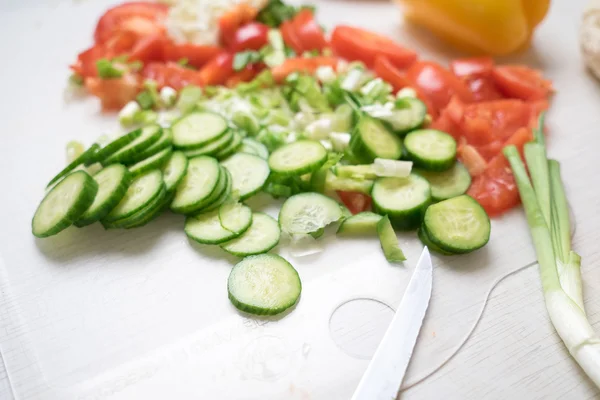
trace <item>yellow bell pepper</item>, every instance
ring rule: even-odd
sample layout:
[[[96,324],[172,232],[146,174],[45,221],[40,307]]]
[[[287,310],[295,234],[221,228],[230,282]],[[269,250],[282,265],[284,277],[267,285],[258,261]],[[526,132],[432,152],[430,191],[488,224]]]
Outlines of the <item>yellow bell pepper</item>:
[[[443,39],[465,51],[495,55],[505,55],[528,47],[535,27],[543,20],[549,8],[550,0],[396,0],[402,7],[407,20],[426,27]]]

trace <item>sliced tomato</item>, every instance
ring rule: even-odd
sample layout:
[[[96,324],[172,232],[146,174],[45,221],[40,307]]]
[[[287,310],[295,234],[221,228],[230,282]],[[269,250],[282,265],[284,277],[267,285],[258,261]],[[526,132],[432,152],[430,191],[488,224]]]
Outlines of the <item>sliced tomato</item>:
[[[373,68],[376,74],[376,75],[388,83],[393,87],[394,91],[397,91],[403,88],[410,86],[410,83],[406,77],[406,73],[400,70],[401,69],[396,68],[388,58],[384,56],[377,56],[374,61]]]
[[[164,51],[167,41],[163,35],[157,34],[141,38],[134,44],[129,54],[129,60],[134,61],[142,61],[144,64],[155,61],[164,61]]]
[[[227,80],[225,84],[228,87],[236,87],[239,83],[251,81],[262,70],[262,66],[256,64],[252,64],[246,66],[242,71],[236,72],[230,77]]]
[[[433,114],[436,115],[438,110],[443,109],[450,101],[453,96],[457,96],[462,101],[468,103],[472,101],[472,96],[469,90],[463,81],[437,63],[429,61],[415,62],[407,71],[406,76],[412,87],[416,89],[426,97],[431,102],[433,109]]]
[[[258,14],[258,10],[245,2],[242,2],[234,7],[219,18],[219,26],[220,40],[223,45],[228,46],[234,41],[236,33],[240,27],[253,21]]]
[[[197,45],[190,43],[185,43],[177,44],[170,41],[166,41],[164,49],[164,57],[166,61],[170,61],[177,62],[183,59],[187,59],[188,64],[196,68],[200,68],[223,51],[220,47],[214,46]]]
[[[490,77],[476,77],[474,78],[467,78],[465,82],[470,91],[472,95],[473,101],[477,102],[498,100],[504,98],[504,97],[497,88],[492,78]]]
[[[497,216],[503,213],[519,204],[519,195],[517,186],[509,166],[504,166],[499,168],[493,167],[489,167],[480,175],[474,178],[473,182],[467,193],[482,205],[482,206],[490,216]]]
[[[481,77],[490,76],[494,66],[494,60],[490,57],[475,57],[471,58],[464,58],[453,60],[450,64],[450,70],[455,76],[463,78]]]
[[[508,97],[525,100],[536,100],[545,99],[549,97],[553,90],[551,81],[544,79],[540,71],[525,66],[511,65],[506,66],[499,66],[494,68],[492,74],[494,81],[501,92]]]
[[[458,158],[465,166],[473,178],[483,173],[487,167],[487,162],[478,151],[475,147],[467,144],[460,144],[457,150],[457,154]]]
[[[365,194],[358,192],[341,191],[337,191],[338,195],[344,204],[350,211],[353,215],[370,209],[372,201],[371,197]]]
[[[520,100],[497,100],[487,102],[470,104],[465,107],[463,117],[461,124],[461,132],[470,144],[481,145],[487,144],[496,140],[505,141],[518,129],[527,125],[531,116],[531,107],[526,103]]]
[[[140,81],[138,76],[133,74],[126,74],[122,77],[113,79],[103,79],[96,77],[89,77],[84,80],[85,88],[91,93],[100,99],[103,110],[119,110],[130,101],[134,100],[140,89]]]
[[[331,66],[334,70],[337,69],[338,59],[334,57],[317,56],[319,57],[305,58],[301,57],[286,59],[284,63],[278,66],[274,67],[271,71],[275,80],[280,81],[284,80],[288,75],[294,72],[299,72],[311,74],[314,74],[317,69],[322,66]]]
[[[159,88],[167,86],[179,90],[188,85],[192,84],[200,86],[203,84],[199,72],[182,66],[176,63],[169,62],[167,63],[158,63],[150,63],[145,65],[141,73],[144,78],[156,81]]]
[[[95,43],[104,43],[112,37],[116,32],[121,31],[133,32],[139,36],[144,36],[164,32],[164,27],[162,23],[168,12],[168,7],[166,4],[142,2],[131,2],[115,6],[109,9],[98,21],[94,34]]]
[[[296,54],[300,56],[304,52],[302,43],[296,34],[294,27],[291,20],[288,20],[283,22],[280,26],[280,30],[283,39],[286,45],[293,49]]]
[[[234,52],[237,52],[245,50],[259,50],[268,43],[268,37],[269,27],[261,23],[251,22],[240,27],[235,33],[229,44],[229,48]]]
[[[406,49],[385,36],[359,28],[343,25],[339,25],[334,30],[331,37],[331,47],[337,55],[349,60],[358,60],[364,62],[367,66],[372,67],[378,55],[385,56],[398,68],[406,68],[416,61],[417,55],[414,51]]]
[[[315,50],[322,51],[328,44],[322,29],[318,23],[317,25],[311,10],[305,9],[298,13],[294,18],[292,22],[293,28],[296,36],[302,45],[303,51],[310,51]]]
[[[225,84],[228,79],[234,74],[233,65],[233,54],[226,52],[224,52],[216,56],[203,67],[199,72],[201,82],[206,85],[220,85]]]

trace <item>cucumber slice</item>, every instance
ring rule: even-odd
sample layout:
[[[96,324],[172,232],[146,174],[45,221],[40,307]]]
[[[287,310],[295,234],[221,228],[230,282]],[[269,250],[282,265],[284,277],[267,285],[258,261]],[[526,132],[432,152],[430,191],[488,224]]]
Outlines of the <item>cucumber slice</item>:
[[[331,171],[327,171],[326,174],[323,189],[318,191],[332,191],[336,190],[343,191],[349,191],[362,193],[370,195],[374,182],[373,180],[367,179],[340,178]],[[313,183],[313,188],[317,189],[319,187]]]
[[[430,240],[442,250],[453,253],[469,253],[482,247],[489,241],[491,226],[489,218],[485,211],[474,199],[466,194],[431,205],[427,210],[423,224]]]
[[[228,202],[230,203],[225,203],[218,208],[218,215],[221,226],[225,229],[239,235],[243,234],[250,226],[252,221],[252,210],[248,207],[240,203]]]
[[[398,245],[398,240],[388,216],[386,215],[380,219],[376,227],[382,250],[388,262],[402,262],[406,260],[406,258],[403,252]]]
[[[269,166],[266,160],[254,155],[243,153],[236,153],[221,164],[231,173],[232,179],[232,189],[235,194],[236,191],[240,200],[247,199],[262,189],[270,173]]]
[[[416,170],[415,172],[425,178],[430,183],[432,199],[437,202],[461,195],[466,193],[471,184],[471,177],[467,169],[461,164],[461,163],[457,162],[449,170],[441,172],[434,172],[422,170]]]
[[[189,158],[200,155],[208,155],[212,156],[216,154],[223,149],[229,146],[233,139],[234,135],[234,131],[229,130],[222,136],[216,140],[204,146],[200,147],[196,149],[189,150],[185,150],[184,154]]]
[[[413,161],[415,167],[433,171],[444,171],[450,168],[455,163],[456,155],[456,142],[453,137],[448,134],[441,131],[430,129],[419,130],[413,131],[406,135],[404,142],[407,158]]]
[[[429,183],[423,178],[415,174],[411,174],[406,178],[396,178],[386,177],[376,179],[371,193],[373,201],[373,208],[375,212],[383,215],[387,214],[390,218],[391,223],[396,229],[409,230],[416,229],[422,222],[424,213],[431,201],[431,193]]]
[[[159,212],[163,210],[163,205],[166,197],[166,189],[162,188],[158,194],[148,203],[141,209],[133,214],[115,221],[109,221],[103,220],[102,223],[105,229],[110,229],[121,228],[128,229],[144,225],[156,216]]]
[[[412,131],[422,126],[426,117],[427,109],[424,103],[416,98],[404,97],[396,100],[394,104],[394,108],[393,112],[394,116],[393,120],[388,120],[393,130],[398,134],[403,134]]]
[[[221,174],[223,178],[221,180],[218,187],[210,197],[210,198],[206,200],[206,205],[198,212],[206,212],[214,210],[218,208],[230,198],[231,192],[231,174],[225,168],[221,168]]]
[[[262,158],[267,159],[269,158],[269,152],[266,146],[260,142],[252,138],[244,138],[242,141],[242,146],[239,152],[248,152],[249,154],[253,154],[257,155]]]
[[[243,137],[239,132],[234,132],[232,139],[228,146],[224,148],[215,154],[215,158],[220,159],[218,160],[223,160],[227,158],[236,152],[239,148],[241,146]]]
[[[207,112],[195,112],[185,116],[180,119],[172,126],[173,140],[173,146],[184,149],[191,149],[198,148],[216,140],[227,132],[228,128],[226,120],[218,114]]]
[[[81,217],[93,202],[98,190],[98,184],[84,171],[76,171],[69,174],[54,187],[49,191],[39,205],[32,220],[32,232],[36,237],[43,238],[56,234],[68,227]]]
[[[262,213],[253,213],[252,218],[252,222],[249,228],[239,237],[225,243],[221,244],[221,248],[227,252],[236,256],[243,257],[251,255],[266,253],[273,248],[279,243],[281,231],[276,221],[271,217]]]
[[[96,161],[101,161],[109,157],[131,143],[142,135],[142,129],[136,129],[114,140],[103,147],[96,153]]]
[[[90,148],[85,151],[78,157],[70,163],[51,180],[47,185],[47,188],[51,186],[59,180],[75,169],[81,165],[85,165],[87,166],[92,164],[95,162],[97,154],[100,148],[99,144],[93,144]]]
[[[352,136],[350,143],[350,150],[353,157],[365,164],[372,163],[377,158],[391,159],[398,160],[402,155],[402,142],[396,135],[391,132],[380,122],[374,119],[367,117],[363,117],[359,122]]]
[[[282,206],[279,215],[279,224],[282,231],[291,235],[295,235],[310,234],[316,232],[330,224],[340,220],[343,216],[342,209],[338,203],[332,199],[319,193],[312,193],[302,193],[289,197]]]
[[[172,134],[170,128],[164,128],[159,139],[153,144],[149,147],[131,158],[131,162],[135,164],[153,156],[162,150],[166,148],[171,147],[172,143]]]
[[[105,166],[115,163],[125,163],[123,164],[131,163],[138,154],[148,148],[159,140],[162,134],[162,128],[158,125],[149,125],[143,128],[142,127],[141,135],[119,150],[101,161],[102,165]]]
[[[431,241],[426,230],[424,226],[423,225],[418,229],[417,233],[418,237],[424,246],[427,246],[430,251],[436,252],[443,255],[453,255],[453,253],[443,250],[436,245],[432,242]]]
[[[184,230],[187,236],[191,239],[202,244],[218,244],[223,243],[240,235],[237,234],[224,228],[220,222],[218,209],[212,211],[187,217],[186,220]]]
[[[172,193],[181,181],[184,177],[186,173],[188,165],[188,159],[183,153],[179,151],[174,151],[171,155],[169,159],[163,167],[162,169],[163,177],[167,192]]]
[[[78,227],[82,227],[93,223],[102,219],[123,199],[132,180],[132,178],[126,167],[120,164],[114,164],[101,170],[93,176],[94,179],[98,185],[98,191],[93,202],[90,206],[74,224]]]
[[[374,213],[366,211],[351,216],[344,220],[338,229],[337,235],[344,236],[350,236],[371,235],[377,233],[377,224],[382,218],[382,216]]]
[[[134,179],[130,185],[125,195],[115,208],[110,211],[102,221],[108,223],[124,219],[134,214],[143,209],[159,196],[162,190],[164,190],[164,184],[161,171],[157,170],[153,170]]]
[[[172,153],[172,147],[167,147],[152,156],[129,167],[130,173],[135,177],[154,169],[161,169],[170,158]]]
[[[301,175],[313,172],[319,169],[327,161],[327,150],[318,142],[307,140],[301,140],[283,146],[274,151],[268,158],[268,163],[271,170],[281,176]]]
[[[297,272],[290,263],[280,256],[272,254],[265,254],[245,258],[233,267],[228,279],[228,296],[233,305],[241,311],[258,315],[276,315],[294,306],[300,297],[301,289],[301,282]]]
[[[171,210],[175,212],[184,214],[196,212],[203,208],[207,203],[206,201],[216,189],[221,178],[221,169],[216,159],[206,156],[198,156],[188,160],[188,167],[186,175],[177,187],[174,199],[171,205]]]

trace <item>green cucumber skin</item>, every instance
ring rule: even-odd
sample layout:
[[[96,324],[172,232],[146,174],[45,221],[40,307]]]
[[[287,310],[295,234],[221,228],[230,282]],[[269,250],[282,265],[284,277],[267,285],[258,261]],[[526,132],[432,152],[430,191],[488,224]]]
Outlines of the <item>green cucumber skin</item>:
[[[198,157],[207,158],[212,160],[218,167],[219,175],[214,186],[209,194],[205,197],[196,201],[196,202],[192,204],[188,204],[181,206],[177,207],[171,204],[170,208],[172,212],[179,214],[192,214],[200,212],[203,208],[207,206],[212,198],[218,193],[220,180],[223,179],[223,168],[218,164],[217,160],[211,157],[207,156],[196,156]],[[190,164],[195,157],[188,161],[188,171]],[[183,183],[183,181],[179,184]]]
[[[382,123],[369,118],[359,122],[356,127],[352,135],[349,146],[350,152],[356,160],[363,164],[371,164],[376,158],[395,159],[395,160],[400,159],[403,153],[404,147],[401,140],[398,136],[386,129]],[[379,154],[373,149],[372,149],[363,141],[361,129],[363,124],[370,124],[368,123],[376,124],[389,135],[390,139],[394,141],[398,147],[398,152],[391,157],[387,155]]]
[[[142,129],[138,128],[122,136],[109,143],[98,151],[95,156],[97,162],[101,162],[120,150],[132,142],[139,137],[142,133]]]
[[[61,182],[65,182],[68,177],[76,174],[85,175],[83,178],[84,180],[83,187],[77,199],[74,204],[61,220],[50,229],[43,232],[36,232],[35,226],[35,222],[37,214],[37,209],[32,220],[32,232],[36,237],[41,238],[49,237],[58,233],[72,225],[89,207],[93,202],[98,190],[98,185],[90,175],[83,171],[75,171],[67,175]],[[59,182],[48,194],[60,187],[60,183]]]
[[[204,141],[200,142],[187,144],[183,144],[178,141],[179,134],[176,132],[178,124],[185,122],[184,120],[191,115],[196,113],[203,114],[213,114],[222,118],[221,116],[215,113],[207,111],[198,111],[188,114],[187,114],[179,119],[173,124],[171,128],[173,135],[173,146],[178,149],[183,151],[192,150],[196,150],[204,146],[206,146],[220,138],[228,132],[228,129],[225,129],[217,135]]]
[[[342,236],[365,236],[377,234],[377,225],[383,216],[372,212],[366,211],[348,217],[342,222],[337,231],[337,235]],[[372,220],[363,220],[364,216],[369,218]]]
[[[167,147],[150,157],[155,157],[162,153],[163,154],[152,162],[142,165],[146,160],[143,160],[138,163],[134,164],[129,167],[129,170],[133,177],[139,176],[154,169],[161,169],[169,159],[173,153],[172,148]]]
[[[183,151],[184,154],[189,158],[199,155],[206,155],[213,156],[229,146],[234,136],[233,132],[230,131],[215,141],[203,146],[196,149]],[[216,142],[220,141],[220,143]]]
[[[419,227],[423,220],[426,210],[430,203],[427,203],[412,209],[404,212],[400,215],[392,215],[389,210],[380,209],[373,201],[373,209],[377,214],[384,215],[388,215],[392,226],[396,229],[404,231],[411,231],[416,229]]]
[[[134,146],[124,151],[125,146],[107,157],[101,160],[101,163],[104,167],[114,163],[132,164],[134,159],[139,153],[144,151],[159,141],[162,135],[162,128],[159,127],[152,135],[148,137],[143,141],[138,143]],[[151,128],[149,126],[145,128]],[[143,129],[142,132],[143,135]]]
[[[429,250],[443,255],[450,256],[456,254],[442,249],[438,246],[433,243],[429,237],[424,225],[422,225],[417,232],[418,237],[424,246],[427,246]]]
[[[387,261],[389,262],[400,263],[406,260],[406,257],[398,245],[397,237],[388,217],[387,215],[380,219],[376,226],[376,230],[379,238],[381,247]]]
[[[100,222],[104,224],[109,224],[113,222],[126,219],[131,216],[135,215],[142,210],[144,210],[148,204],[150,204],[159,197],[165,188],[164,182],[161,182],[160,186],[152,196],[147,202],[146,204],[137,209],[131,210],[126,213],[127,214],[122,215],[114,216],[116,215],[111,215],[114,209],[105,216]],[[131,186],[136,180],[141,177],[137,177],[132,180],[129,186]],[[146,174],[154,173],[151,171]],[[162,177],[162,172],[158,171],[161,175]]]
[[[229,172],[226,168],[223,168],[225,172],[226,176],[226,181],[225,186],[221,193],[217,196],[216,196],[214,200],[204,208],[201,212],[207,212],[212,211],[220,206],[230,197],[232,189],[232,178]]]
[[[93,164],[95,161],[96,155],[101,147],[97,144],[93,144],[92,146],[83,152],[83,153],[70,163],[54,177],[51,180],[46,187],[50,187],[71,172],[76,168],[82,164],[86,166]]]
[[[442,131],[436,131],[440,134],[454,141],[454,150],[452,156],[445,159],[439,159],[435,160],[411,151],[411,146],[407,144],[412,136],[416,136],[425,131],[435,131],[437,130],[429,129],[424,130],[414,130],[406,135],[404,143],[404,154],[407,159],[413,162],[414,167],[423,169],[427,171],[442,172],[451,168],[456,163],[456,141],[448,134]]]
[[[242,137],[239,133],[235,132],[230,143],[225,147],[216,153],[214,157],[221,161],[229,157],[235,153],[241,147],[242,143]]]
[[[132,166],[144,160],[153,156],[163,150],[167,148],[172,146],[172,142],[169,131],[168,129],[163,129],[162,135],[157,142],[152,145],[135,156],[131,157],[131,162],[126,166]]]
[[[81,218],[76,221],[74,225],[80,228],[96,222],[104,218],[122,199],[125,195],[129,186],[134,179],[124,166],[125,172],[123,178],[118,187],[108,201],[93,214],[87,215],[87,211],[83,214]]]
[[[395,129],[390,126],[390,129],[394,131],[398,135],[403,136],[414,130],[421,128],[424,124],[425,119],[427,114],[427,110],[425,105],[420,99],[407,97],[405,98],[400,98],[395,101],[396,107],[397,109],[399,103],[408,103],[412,107],[418,107],[420,112],[419,118],[415,120],[413,124],[408,126],[403,129]]]
[[[134,227],[141,222],[145,220],[154,213],[163,209],[163,205],[166,195],[166,189],[163,188],[156,197],[149,202],[145,207],[131,215],[114,221],[101,221],[101,222],[105,229],[127,228]]]

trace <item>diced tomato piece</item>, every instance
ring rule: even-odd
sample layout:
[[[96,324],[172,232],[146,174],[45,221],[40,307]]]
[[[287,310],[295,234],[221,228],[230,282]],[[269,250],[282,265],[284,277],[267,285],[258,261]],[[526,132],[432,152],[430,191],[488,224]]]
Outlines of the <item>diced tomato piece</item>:
[[[202,68],[199,72],[201,82],[206,85],[220,85],[225,84],[227,80],[234,74],[233,65],[233,54],[227,52],[223,52],[215,57]]]
[[[497,216],[503,213],[519,204],[519,195],[517,186],[509,166],[504,166],[499,168],[489,167],[480,175],[474,178],[472,184],[467,193],[480,203],[490,216]]]
[[[294,72],[300,72],[310,74],[314,74],[317,69],[322,66],[330,66],[335,70],[337,67],[338,59],[334,57],[317,56],[319,57],[306,58],[300,57],[286,59],[284,63],[271,69],[274,79],[277,81],[282,81],[290,74]]]
[[[190,43],[174,43],[169,41],[165,44],[164,53],[164,57],[166,61],[170,61],[177,62],[183,59],[187,59],[188,64],[196,68],[200,68],[223,51],[220,47],[206,45],[197,45]]]
[[[125,74],[122,78],[107,79],[103,79],[96,77],[91,77],[85,78],[84,82],[85,86],[89,92],[99,98],[101,102],[103,110],[119,110],[130,101],[134,100],[140,89],[140,81],[138,76],[133,74]]]
[[[482,77],[490,76],[494,66],[494,60],[490,57],[475,57],[471,58],[464,58],[453,60],[450,64],[450,70],[455,76],[463,78]]]
[[[164,32],[164,27],[162,23],[168,12],[168,8],[167,4],[143,2],[129,2],[110,8],[99,20],[95,29],[94,38],[96,42],[102,44],[114,36],[115,32],[122,31],[132,32],[141,37],[153,34]]]
[[[364,62],[367,66],[372,67],[377,56],[384,56],[388,58],[392,64],[399,68],[406,68],[416,61],[417,55],[414,51],[406,49],[387,37],[360,28],[343,25],[339,25],[334,30],[331,37],[331,46],[335,53],[337,55],[348,60],[356,60]]]
[[[239,83],[251,81],[262,70],[262,66],[255,64],[250,64],[252,65],[247,65],[244,69],[238,72],[235,72],[232,76],[228,78],[225,84],[229,87],[236,87]]]
[[[432,129],[437,129],[445,132],[453,136],[457,141],[462,137],[461,124],[463,117],[465,105],[460,100],[457,96],[453,96],[448,105],[444,108],[436,119],[428,126]]]
[[[496,140],[505,141],[519,128],[527,125],[529,121],[531,113],[531,109],[528,104],[520,100],[498,100],[486,102],[470,104],[465,107],[464,113],[464,117],[461,124],[461,131],[469,143],[479,145],[487,144]]]
[[[166,40],[163,35],[151,35],[139,39],[134,45],[129,55],[128,59],[131,61],[142,61],[144,64],[155,61],[164,61],[164,51]]]
[[[298,56],[301,56],[304,50],[303,45],[296,33],[293,24],[291,20],[288,20],[283,22],[280,26],[280,31],[285,44],[294,50]]]
[[[429,61],[415,62],[407,71],[406,76],[412,87],[419,90],[431,103],[434,110],[432,115],[437,115],[437,112],[445,107],[450,101],[453,96],[457,96],[462,101],[468,103],[472,101],[472,96],[469,90],[463,81],[455,76],[448,70],[437,63]]]
[[[182,66],[176,63],[169,62],[167,63],[152,63],[146,64],[142,70],[142,76],[147,79],[151,79],[157,82],[158,87],[161,88],[167,86],[179,90],[186,86],[191,84],[199,86],[203,84],[199,72]]]
[[[341,191],[337,191],[338,195],[344,204],[350,211],[353,215],[370,209],[372,201],[371,197],[365,194],[359,192]]]
[[[551,81],[544,79],[540,71],[524,66],[510,65],[508,66],[499,66],[494,68],[492,74],[494,81],[501,92],[508,97],[525,100],[534,100],[547,99],[553,90]]]
[[[469,174],[473,177],[477,176],[484,172],[487,167],[487,162],[477,150],[473,146],[466,144],[462,144],[458,146],[457,153],[458,158],[465,166],[469,172]]]
[[[388,83],[393,87],[394,91],[397,91],[406,87],[410,86],[410,83],[406,77],[405,73],[394,66],[388,58],[384,56],[377,56],[374,61],[373,69],[378,77],[379,77]]]
[[[497,88],[493,80],[489,77],[476,77],[466,79],[465,82],[472,94],[473,101],[477,102],[498,100],[503,98],[503,96]]]
[[[268,37],[269,27],[261,23],[254,22],[250,22],[238,28],[229,44],[229,49],[234,52],[237,52],[245,50],[259,50],[268,43]]]
[[[237,30],[242,26],[253,21],[258,13],[257,9],[244,2],[242,2],[226,13],[219,18],[220,39],[222,44],[229,46],[234,40]]]
[[[296,36],[302,45],[302,51],[310,51],[315,50],[322,51],[328,44],[321,27],[314,19],[312,11],[305,9],[297,14],[292,21],[293,29]]]

